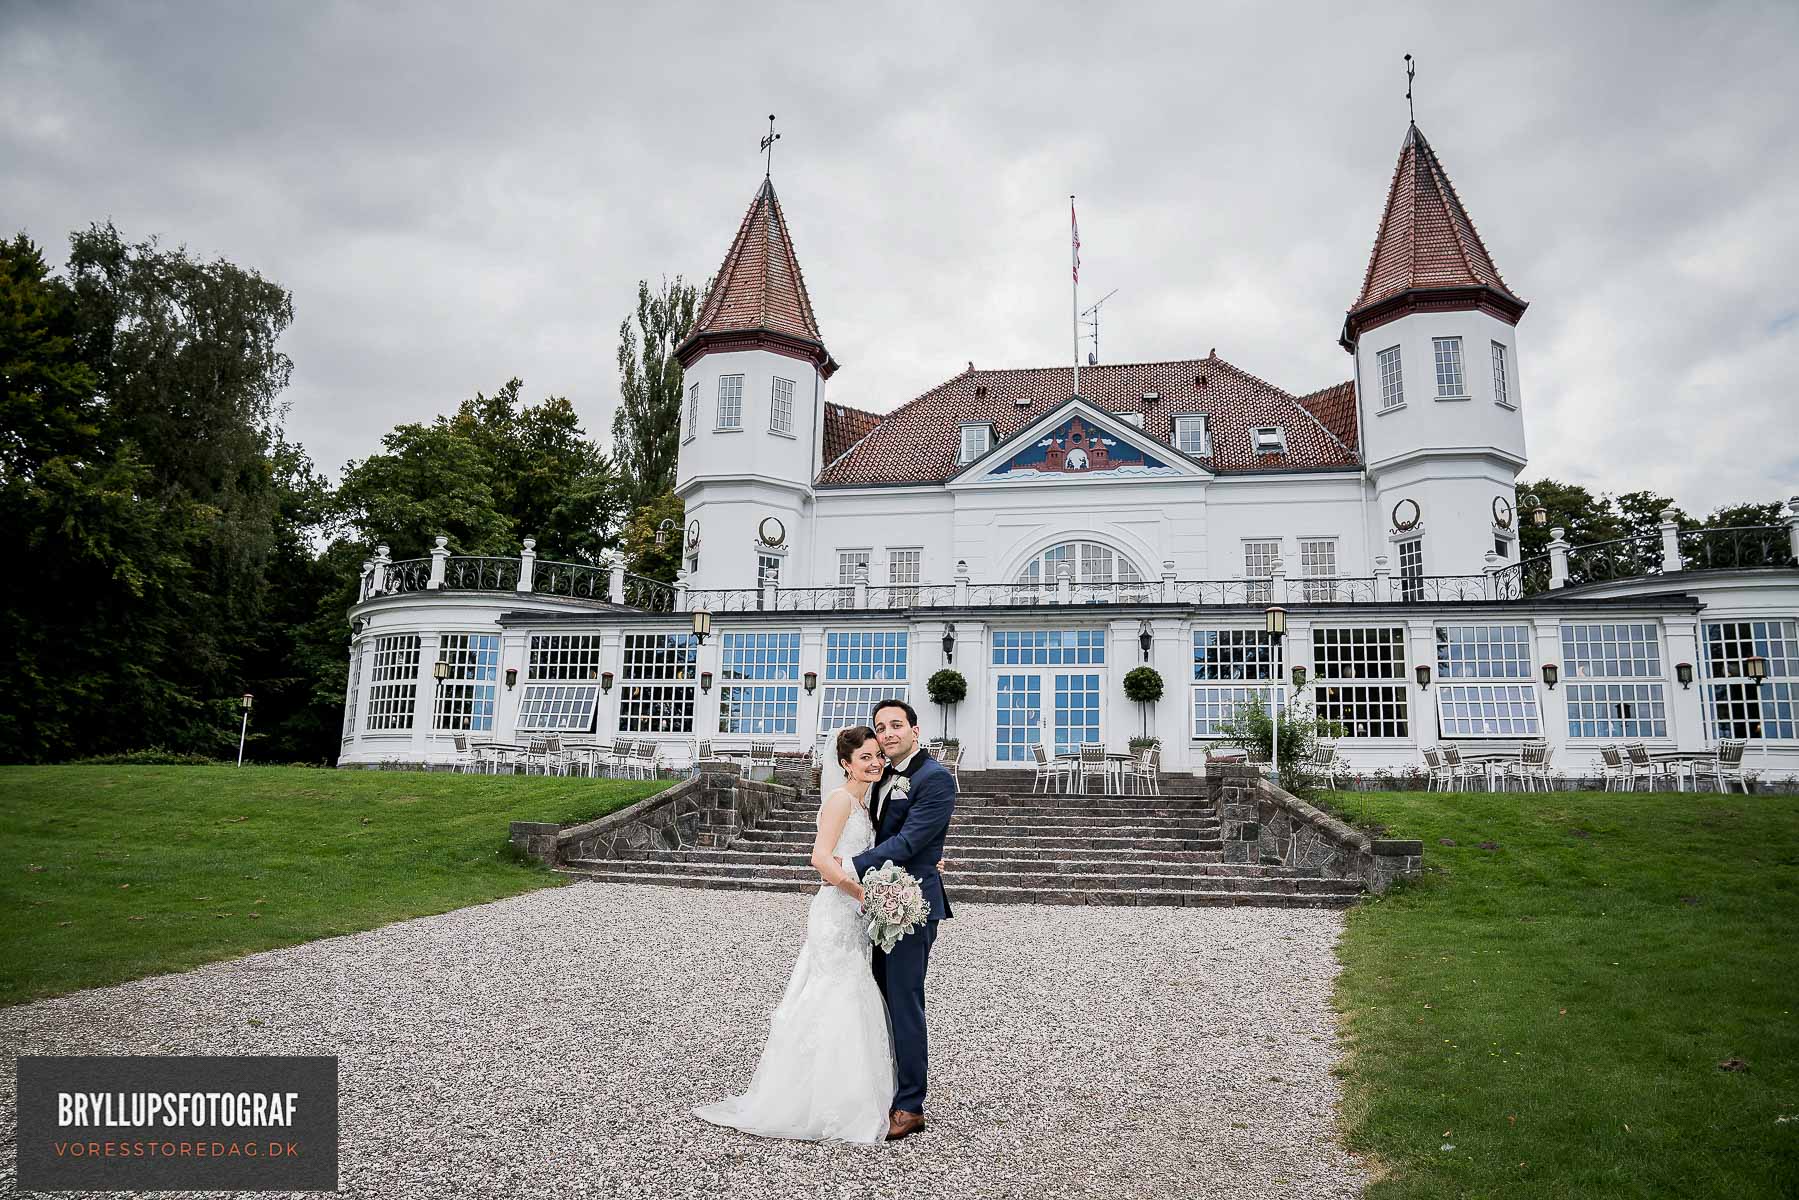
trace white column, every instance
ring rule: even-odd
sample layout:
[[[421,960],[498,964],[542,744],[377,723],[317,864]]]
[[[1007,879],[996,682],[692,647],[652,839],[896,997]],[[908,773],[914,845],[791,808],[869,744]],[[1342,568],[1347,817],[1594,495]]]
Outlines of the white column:
[[[1151,712],[1150,733],[1161,740],[1163,770],[1169,772],[1198,770],[1201,766],[1193,750],[1191,732],[1192,651],[1190,626],[1184,618],[1157,617],[1152,623],[1154,642],[1150,664],[1162,675],[1165,693]]]
[[[1785,519],[1789,534],[1790,549],[1795,559],[1799,561],[1799,495],[1791,497],[1788,503],[1789,513]]]
[[[954,579],[954,600],[957,607],[967,607],[969,600],[970,577],[968,565],[965,560],[957,560]]]
[[[1677,510],[1671,506],[1661,512],[1659,527],[1662,544],[1662,573],[1677,573],[1684,568],[1679,543],[1679,529],[1677,521]]]
[[[1405,667],[1410,698],[1409,723],[1413,742],[1420,748],[1436,745],[1439,741],[1435,690],[1441,683],[1437,670],[1434,623],[1431,619],[1413,618],[1407,620],[1408,660]],[[1418,687],[1415,668],[1419,665],[1431,666],[1431,690]]]
[[[442,753],[443,747],[438,744],[434,728],[437,683],[433,675],[433,667],[441,652],[441,635],[437,632],[421,632],[417,690],[411,744],[412,754],[416,760],[429,762]]]
[[[968,682],[968,692],[963,702],[955,707],[949,732],[962,743],[964,765],[972,769],[983,769],[992,766],[992,746],[993,694],[987,624],[982,621],[957,621],[954,626],[956,639],[953,662],[947,664],[960,672]],[[928,660],[939,665],[917,674],[915,707],[922,708],[930,703],[922,684],[942,663],[941,646],[928,651]]]
[[[371,594],[380,594],[385,592],[387,587],[387,575],[388,567],[391,561],[389,545],[384,543],[376,546],[376,553],[373,565],[373,575],[371,589]]]
[[[447,562],[450,555],[447,549],[447,537],[440,535],[434,538],[434,546],[430,552],[431,558],[430,574],[427,585],[427,590],[441,590],[445,581]]]
[[[625,604],[625,569],[623,557],[615,551],[607,555],[608,581],[608,596],[610,603],[621,606]]]
[[[822,625],[809,624],[801,629],[800,662],[800,682],[797,733],[802,749],[809,750],[815,746],[818,733],[826,731],[819,729],[819,718],[825,679],[825,631]],[[815,672],[818,680],[817,688],[809,695],[804,688],[804,676],[807,671]]]
[[[1585,773],[1588,763],[1573,761],[1568,745],[1567,705],[1566,700],[1567,671],[1563,662],[1559,620],[1553,617],[1537,617],[1532,620],[1532,633],[1535,646],[1535,685],[1539,699],[1543,736],[1550,746],[1552,754],[1550,772]],[[1556,665],[1560,676],[1556,689],[1550,690],[1542,683],[1542,667],[1547,664]]]
[[[521,593],[530,593],[534,586],[534,572],[536,553],[535,548],[537,540],[533,537],[523,539],[519,579],[516,590]]]
[[[1062,605],[1072,604],[1072,582],[1073,568],[1071,563],[1065,560],[1057,563],[1057,577],[1056,586],[1057,604]]]
[[[1559,527],[1551,528],[1551,540],[1546,546],[1549,551],[1551,572],[1550,589],[1559,589],[1566,586],[1568,581],[1568,552],[1570,547],[1564,536],[1565,530]]]
[[[501,634],[501,649],[497,682],[493,732],[489,735],[496,741],[515,742],[519,740],[517,726],[523,691],[528,674],[529,634],[523,630],[503,630]],[[517,669],[516,683],[510,689],[506,685],[506,673],[509,668]]]
[[[1685,751],[1703,751],[1708,747],[1710,740],[1704,721],[1702,684],[1698,681],[1700,657],[1700,632],[1698,618],[1693,616],[1671,616],[1663,619],[1667,656],[1664,667],[1670,735],[1678,749]],[[1691,687],[1682,688],[1676,678],[1676,666],[1680,663],[1693,664],[1695,682]]]
[[[623,687],[623,646],[624,630],[616,626],[602,628],[600,635],[601,644],[600,661],[602,673],[610,672],[614,675],[613,688],[600,694],[596,717],[596,739],[608,743],[621,735],[618,726],[620,701]]]

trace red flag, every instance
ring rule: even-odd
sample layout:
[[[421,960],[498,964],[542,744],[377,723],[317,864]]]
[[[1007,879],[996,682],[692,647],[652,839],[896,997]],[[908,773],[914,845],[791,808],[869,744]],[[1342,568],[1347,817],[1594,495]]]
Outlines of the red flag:
[[[1078,283],[1079,271],[1079,253],[1080,243],[1078,231],[1078,222],[1075,211],[1074,199],[1071,195],[1071,221],[1073,282]]]

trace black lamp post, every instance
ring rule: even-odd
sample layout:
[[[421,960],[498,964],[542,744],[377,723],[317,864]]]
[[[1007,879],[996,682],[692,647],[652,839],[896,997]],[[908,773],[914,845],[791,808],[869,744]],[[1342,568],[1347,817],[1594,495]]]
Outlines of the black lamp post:
[[[1274,705],[1270,715],[1271,725],[1271,772],[1274,784],[1279,785],[1279,719],[1284,700],[1284,688],[1281,676],[1277,670],[1275,674]],[[1278,605],[1265,608],[1265,633],[1277,648],[1276,660],[1279,656],[1278,650],[1286,633],[1286,610]]]
[[[240,745],[237,765],[241,768],[243,761],[245,743],[247,736],[247,723],[253,703],[253,695],[249,693],[244,693],[240,702],[243,715],[240,731]]]

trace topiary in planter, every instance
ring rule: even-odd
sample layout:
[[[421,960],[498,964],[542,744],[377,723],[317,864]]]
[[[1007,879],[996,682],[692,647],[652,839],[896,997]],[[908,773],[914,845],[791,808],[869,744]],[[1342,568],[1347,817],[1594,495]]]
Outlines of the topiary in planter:
[[[927,693],[931,701],[939,705],[941,710],[960,702],[966,698],[968,687],[966,678],[958,671],[952,668],[943,668],[931,675],[926,684]]]
[[[1144,737],[1147,737],[1147,707],[1161,698],[1164,693],[1164,680],[1158,671],[1148,666],[1140,666],[1128,672],[1123,680],[1123,688],[1126,698],[1142,706]]]

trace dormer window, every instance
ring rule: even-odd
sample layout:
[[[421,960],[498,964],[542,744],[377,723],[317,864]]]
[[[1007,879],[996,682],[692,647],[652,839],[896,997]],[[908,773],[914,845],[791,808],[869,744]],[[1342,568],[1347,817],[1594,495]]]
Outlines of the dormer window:
[[[1256,454],[1282,454],[1286,452],[1284,429],[1280,427],[1262,427],[1252,430],[1252,444]]]
[[[986,423],[967,423],[960,426],[960,442],[958,460],[958,464],[967,464],[986,453],[992,444],[993,427]]]
[[[1202,414],[1177,415],[1174,420],[1174,442],[1177,449],[1191,456],[1202,457],[1211,455],[1207,417]]]

